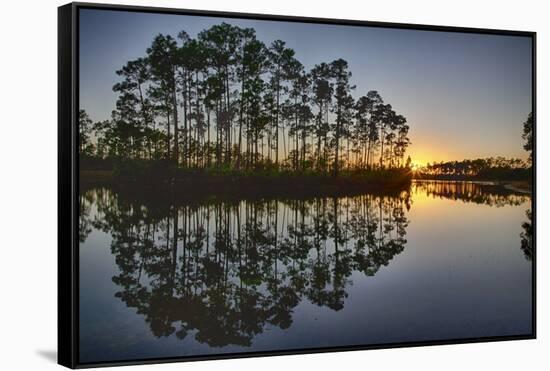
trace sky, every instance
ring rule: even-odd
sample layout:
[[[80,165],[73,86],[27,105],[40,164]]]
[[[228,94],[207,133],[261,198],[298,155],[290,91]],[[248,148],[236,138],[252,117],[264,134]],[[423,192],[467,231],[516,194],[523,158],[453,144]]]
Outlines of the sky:
[[[428,162],[497,156],[527,158],[521,137],[523,124],[532,106],[532,78],[531,39],[526,37],[399,29],[256,20],[87,9],[80,9],[80,108],[85,109],[94,121],[109,119],[117,98],[111,87],[120,80],[115,72],[129,61],[144,56],[155,35],[161,33],[175,36],[183,29],[192,37],[210,26],[224,22],[242,27],[254,27],[258,38],[268,45],[274,40],[281,39],[296,52],[296,58],[308,69],[319,63],[342,58],[346,60],[352,73],[351,83],[355,85],[354,97],[364,95],[370,90],[377,90],[396,112],[405,116],[410,127],[411,146],[408,151],[414,163],[423,165]]]

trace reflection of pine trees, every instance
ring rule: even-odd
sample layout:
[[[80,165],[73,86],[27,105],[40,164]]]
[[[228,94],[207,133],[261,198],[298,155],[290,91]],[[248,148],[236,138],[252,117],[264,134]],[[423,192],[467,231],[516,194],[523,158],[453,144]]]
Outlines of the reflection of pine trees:
[[[79,241],[84,242],[92,230],[90,215],[94,197],[92,193],[88,192],[79,198]]]
[[[144,205],[121,199],[117,194],[100,190],[84,192],[83,198],[92,199],[98,208],[95,219],[88,222],[112,236],[111,250],[120,271],[112,279],[121,289],[115,296],[145,316],[154,335],[160,337],[174,334],[181,339],[192,334],[197,341],[219,347],[231,344],[250,346],[253,338],[269,324],[284,329],[291,327],[293,310],[303,298],[336,311],[343,308],[352,272],[359,271],[372,276],[404,249],[407,223],[408,193],[391,197],[368,195],[350,198],[328,198],[308,200],[275,200],[220,202],[199,205],[163,206]]]
[[[479,204],[485,204],[491,206],[501,207],[506,205],[517,206],[522,204],[530,199],[530,195],[507,189],[501,186],[483,183],[444,181],[423,181],[414,182],[414,186],[417,192],[419,191],[435,198],[444,198],[454,200],[459,200],[465,202],[471,202]]]
[[[458,200],[497,207],[508,206],[518,206],[526,202],[532,200],[530,194],[520,193],[516,191],[488,183],[459,182],[445,181],[417,181],[412,184],[416,192],[425,193],[431,197]],[[526,210],[527,221],[521,224],[523,230],[520,235],[521,241],[521,248],[527,260],[532,260],[533,255],[532,228],[532,214],[531,210]]]
[[[533,232],[532,217],[532,213],[531,209],[526,211],[527,220],[521,225],[523,230],[520,235],[521,239],[521,248],[527,260],[531,261],[533,257]]]

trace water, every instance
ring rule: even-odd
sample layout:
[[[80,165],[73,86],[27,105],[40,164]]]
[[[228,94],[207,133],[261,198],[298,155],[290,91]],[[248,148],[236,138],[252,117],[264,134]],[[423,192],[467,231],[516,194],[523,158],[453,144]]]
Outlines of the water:
[[[367,194],[349,197],[296,200],[209,200],[193,203],[174,203],[148,195],[133,198],[106,188],[83,190],[80,202],[80,362],[90,362],[360,345],[388,344],[400,342],[459,339],[530,334],[532,329],[532,270],[529,219],[531,200],[529,195],[491,185],[460,182],[415,182],[408,190],[391,194]]]

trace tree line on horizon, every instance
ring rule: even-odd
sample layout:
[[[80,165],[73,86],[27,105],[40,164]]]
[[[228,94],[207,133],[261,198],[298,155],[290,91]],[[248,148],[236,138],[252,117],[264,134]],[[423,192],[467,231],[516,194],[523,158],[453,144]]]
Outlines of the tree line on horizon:
[[[421,175],[438,176],[453,176],[476,177],[486,177],[490,178],[494,175],[498,177],[504,173],[522,175],[529,167],[528,162],[518,158],[506,158],[500,157],[496,157],[473,159],[467,159],[460,161],[446,161],[430,163],[418,171]]]
[[[461,161],[445,161],[429,163],[416,171],[415,177],[420,178],[424,178],[428,177],[437,178],[455,178],[459,177],[470,178],[497,179],[510,178],[508,179],[526,178],[530,177],[530,172],[533,164],[533,115],[531,111],[523,125],[522,139],[524,140],[523,149],[528,152],[528,157],[526,161],[518,158],[505,158],[501,156],[495,157],[472,159],[465,159]]]
[[[146,50],[144,56],[127,62],[117,73],[121,80],[112,87],[119,95],[110,120],[94,123],[83,109],[79,115],[80,137],[79,149],[82,156],[91,158],[125,160],[171,160],[180,167],[204,169],[217,168],[251,171],[262,169],[276,170],[332,172],[336,175],[342,170],[367,170],[405,167],[410,165],[410,158],[404,158],[410,144],[407,120],[384,101],[378,92],[373,90],[355,99],[352,93],[356,88],[351,82],[352,73],[345,59],[319,63],[309,70],[296,58],[295,51],[282,40],[276,40],[267,45],[256,37],[256,30],[222,23],[202,31],[193,39],[183,30],[176,36],[158,34]]]

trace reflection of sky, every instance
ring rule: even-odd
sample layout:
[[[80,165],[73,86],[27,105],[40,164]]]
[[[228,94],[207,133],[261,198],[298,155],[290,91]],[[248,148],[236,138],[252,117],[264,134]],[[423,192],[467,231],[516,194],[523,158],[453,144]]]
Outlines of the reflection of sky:
[[[411,127],[412,146],[410,152],[414,160],[419,162],[503,155],[526,158],[521,141],[522,123],[531,109],[531,39],[525,37],[469,34],[283,22],[225,19],[205,17],[95,10],[81,10],[80,53],[81,87],[80,91],[81,107],[89,112],[93,120],[109,119],[116,97],[111,88],[117,80],[115,71],[128,61],[142,56],[156,34],[167,33],[176,36],[179,31],[184,30],[193,37],[200,31],[222,21],[256,30],[259,39],[267,44],[276,39],[283,40],[296,51],[297,57],[308,69],[320,62],[329,62],[337,58],[347,59],[353,74],[352,83],[357,86],[355,96],[362,95],[369,90],[378,90],[386,101],[407,118]]]

